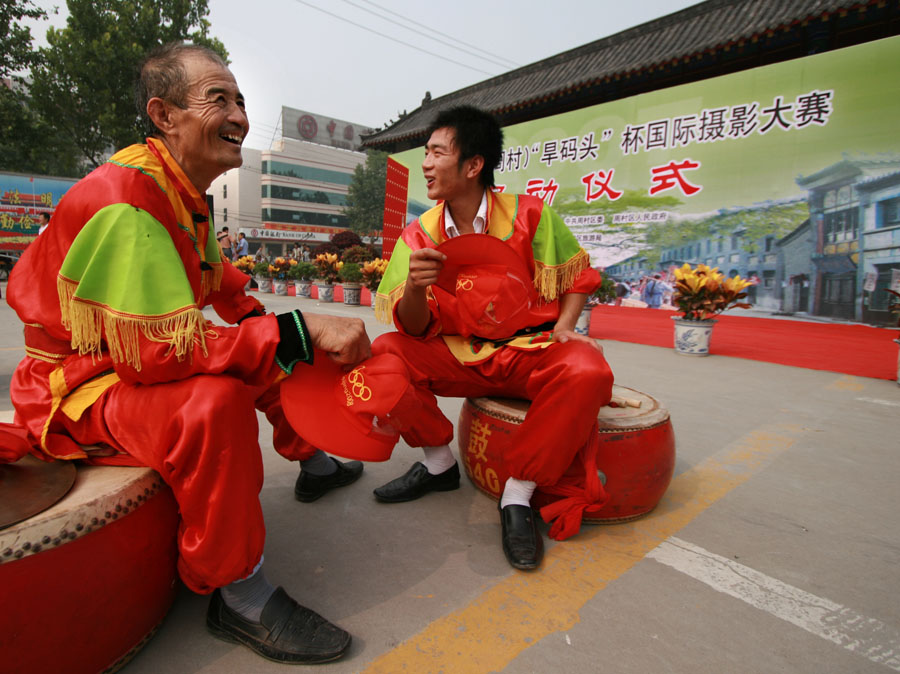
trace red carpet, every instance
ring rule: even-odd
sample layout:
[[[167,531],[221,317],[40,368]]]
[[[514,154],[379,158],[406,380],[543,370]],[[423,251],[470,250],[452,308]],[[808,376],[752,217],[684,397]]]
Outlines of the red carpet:
[[[895,380],[897,375],[898,345],[891,340],[900,338],[899,330],[866,326],[738,316],[720,315],[712,334],[710,348],[711,355],[737,357],[805,368],[838,372],[857,376]],[[677,312],[651,309],[602,305],[593,309],[589,335],[596,338],[673,348],[674,339],[673,317]]]

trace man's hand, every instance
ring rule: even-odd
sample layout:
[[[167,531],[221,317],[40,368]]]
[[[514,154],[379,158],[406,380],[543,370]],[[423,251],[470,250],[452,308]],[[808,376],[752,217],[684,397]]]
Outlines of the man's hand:
[[[414,251],[410,254],[409,267],[404,293],[399,302],[397,309],[399,321],[409,335],[421,335],[427,329],[431,315],[427,305],[427,288],[438,280],[447,256],[432,248],[423,248]]]
[[[407,289],[424,289],[436,282],[441,272],[446,256],[435,249],[427,248],[422,248],[414,251],[410,254],[409,265],[409,271],[407,279]]]
[[[562,330],[554,330],[553,337],[553,341],[563,343],[570,341],[579,341],[588,343],[599,350],[602,354],[603,350],[599,343],[594,339],[578,333],[573,330],[564,329]]]
[[[371,345],[365,329],[365,325],[361,319],[340,317],[321,314],[304,313],[303,318],[315,347],[328,353],[337,363],[353,365],[372,356]]]

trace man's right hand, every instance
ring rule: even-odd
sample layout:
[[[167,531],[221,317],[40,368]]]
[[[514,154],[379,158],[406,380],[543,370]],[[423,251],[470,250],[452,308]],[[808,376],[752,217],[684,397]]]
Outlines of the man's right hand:
[[[410,254],[409,267],[404,293],[397,306],[397,315],[404,329],[411,335],[422,335],[430,322],[430,312],[427,305],[427,288],[438,280],[447,256],[432,248],[422,248],[414,251]]]
[[[314,346],[319,349],[328,353],[337,363],[353,365],[372,356],[371,345],[362,320],[354,318],[347,318],[321,314],[304,313],[303,318]]]
[[[411,252],[409,260],[409,272],[407,278],[407,289],[424,289],[436,282],[442,270],[446,255],[434,249],[428,248],[422,248]]]

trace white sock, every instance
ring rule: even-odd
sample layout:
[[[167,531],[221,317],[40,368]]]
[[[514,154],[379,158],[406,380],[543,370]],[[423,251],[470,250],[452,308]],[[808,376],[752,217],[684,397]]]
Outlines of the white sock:
[[[503,493],[500,500],[500,507],[503,508],[512,504],[529,506],[531,497],[536,488],[536,483],[531,481],[524,480],[520,480],[510,477],[506,482]]]
[[[425,455],[422,462],[427,469],[429,474],[434,475],[438,475],[453,467],[456,462],[455,458],[449,446],[445,444],[437,447],[422,447]]]

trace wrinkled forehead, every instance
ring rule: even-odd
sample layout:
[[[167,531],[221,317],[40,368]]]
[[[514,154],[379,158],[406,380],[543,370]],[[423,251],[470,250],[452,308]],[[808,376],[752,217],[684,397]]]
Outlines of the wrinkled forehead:
[[[209,88],[225,89],[240,93],[235,78],[228,68],[212,60],[199,55],[190,55],[184,59],[183,64],[189,88],[194,94],[202,94]]]

